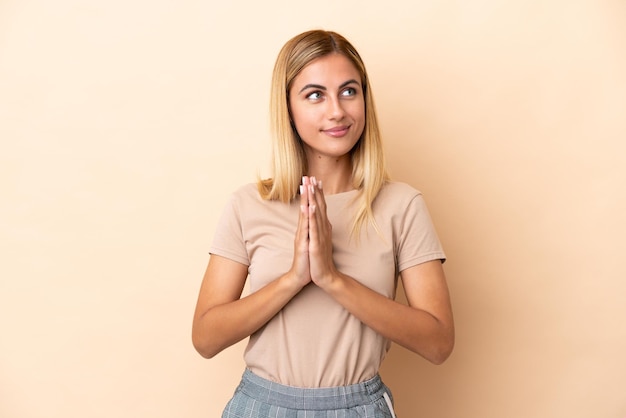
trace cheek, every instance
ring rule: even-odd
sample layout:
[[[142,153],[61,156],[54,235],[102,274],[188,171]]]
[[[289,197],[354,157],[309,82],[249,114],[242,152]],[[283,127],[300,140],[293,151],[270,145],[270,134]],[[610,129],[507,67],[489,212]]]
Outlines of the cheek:
[[[363,102],[358,108],[359,109],[355,109],[355,114],[354,112],[353,117],[357,122],[360,126],[360,131],[359,136],[361,136],[364,130],[366,118],[365,111],[365,107]]]
[[[295,106],[291,101],[289,104],[289,116],[292,129],[298,134],[302,126],[301,114],[300,110],[297,105]]]
[[[350,111],[350,113],[354,119],[363,120],[365,120],[365,104],[363,100],[359,100],[361,101],[357,101],[351,102]]]
[[[298,107],[292,109],[292,119],[293,123],[298,131],[304,131],[317,127],[316,121],[318,120],[318,116],[315,111],[315,109],[307,108],[308,109],[296,108]]]
[[[304,128],[305,130],[306,123],[304,122],[299,114],[295,113],[296,114],[292,114],[292,126],[297,132],[301,132]]]
[[[304,140],[311,136],[312,124],[307,120],[306,116],[301,115],[303,114],[294,113],[292,116],[292,128],[298,137],[302,140]]]

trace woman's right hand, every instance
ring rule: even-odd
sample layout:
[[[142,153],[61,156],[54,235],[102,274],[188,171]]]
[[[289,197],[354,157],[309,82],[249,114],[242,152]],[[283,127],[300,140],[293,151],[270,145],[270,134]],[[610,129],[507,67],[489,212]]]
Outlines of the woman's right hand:
[[[303,177],[303,183],[300,187],[300,214],[294,242],[294,257],[290,273],[298,285],[302,287],[306,286],[311,281],[309,257],[309,212],[311,209],[309,203],[310,185],[310,181],[308,177]]]
[[[314,206],[309,178],[304,178],[300,202],[301,206],[299,219],[294,241],[294,256],[292,266],[289,271],[260,289],[242,298],[242,293],[248,274],[248,266],[220,256],[212,255],[202,283],[194,316],[192,336],[194,346],[201,355],[208,358],[212,357],[224,349],[253,334],[270,320],[305,286],[311,282],[309,255],[309,217],[313,210],[310,206]]]
[[[194,345],[201,355],[208,358],[212,357],[224,349],[249,336],[263,326],[273,317],[304,287],[311,282],[309,255],[309,223],[310,199],[309,180],[305,177],[300,198],[301,205],[299,219],[294,241],[294,256],[291,268],[288,272],[255,292],[243,298],[241,296],[248,273],[247,266],[223,257],[212,255],[202,284],[194,316],[192,337]]]

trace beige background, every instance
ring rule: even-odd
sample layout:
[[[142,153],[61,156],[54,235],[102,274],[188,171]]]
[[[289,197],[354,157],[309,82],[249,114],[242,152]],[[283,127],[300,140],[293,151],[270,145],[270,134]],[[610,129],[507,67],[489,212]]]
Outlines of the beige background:
[[[454,304],[458,334],[456,350],[446,364],[436,367],[394,345],[382,372],[395,394],[399,417],[457,418],[626,417],[626,268],[624,263],[626,220],[626,3],[620,0],[336,1],[299,2],[272,0],[262,2],[156,1],[1,0],[0,5],[0,236],[0,416],[4,418],[129,417],[217,417],[243,372],[241,344],[208,361],[195,354],[190,341],[191,318],[215,223],[230,191],[268,171],[267,111],[270,71],[279,48],[292,35],[315,26],[340,31],[355,43],[369,66],[393,176],[423,190],[449,257],[446,267]]]

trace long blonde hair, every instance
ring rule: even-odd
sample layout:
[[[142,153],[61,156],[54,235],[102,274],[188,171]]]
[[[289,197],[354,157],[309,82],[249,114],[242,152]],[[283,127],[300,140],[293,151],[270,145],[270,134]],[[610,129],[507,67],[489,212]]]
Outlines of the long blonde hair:
[[[302,177],[307,171],[307,161],[302,142],[299,138],[291,121],[288,103],[288,93],[294,80],[301,70],[314,60],[332,53],[339,53],[348,58],[360,73],[365,103],[365,123],[364,130],[359,141],[351,151],[353,187],[359,191],[357,198],[358,203],[352,227],[352,235],[358,234],[365,223],[370,222],[377,230],[372,211],[372,203],[388,178],[383,153],[383,148],[372,93],[364,63],[355,48],[342,36],[334,32],[321,30],[313,30],[299,34],[288,41],[279,52],[274,68],[271,89],[270,106],[272,142],[272,178],[258,180],[258,191],[264,199],[281,201],[286,203],[296,198]]]

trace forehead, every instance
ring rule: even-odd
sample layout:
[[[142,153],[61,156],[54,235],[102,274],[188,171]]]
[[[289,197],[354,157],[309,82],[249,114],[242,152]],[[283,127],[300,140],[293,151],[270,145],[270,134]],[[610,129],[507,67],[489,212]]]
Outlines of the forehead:
[[[316,59],[307,64],[294,79],[292,84],[292,88],[312,83],[330,87],[334,85],[338,85],[348,80],[353,79],[360,83],[361,79],[360,73],[354,64],[344,55],[337,53],[333,53]]]

